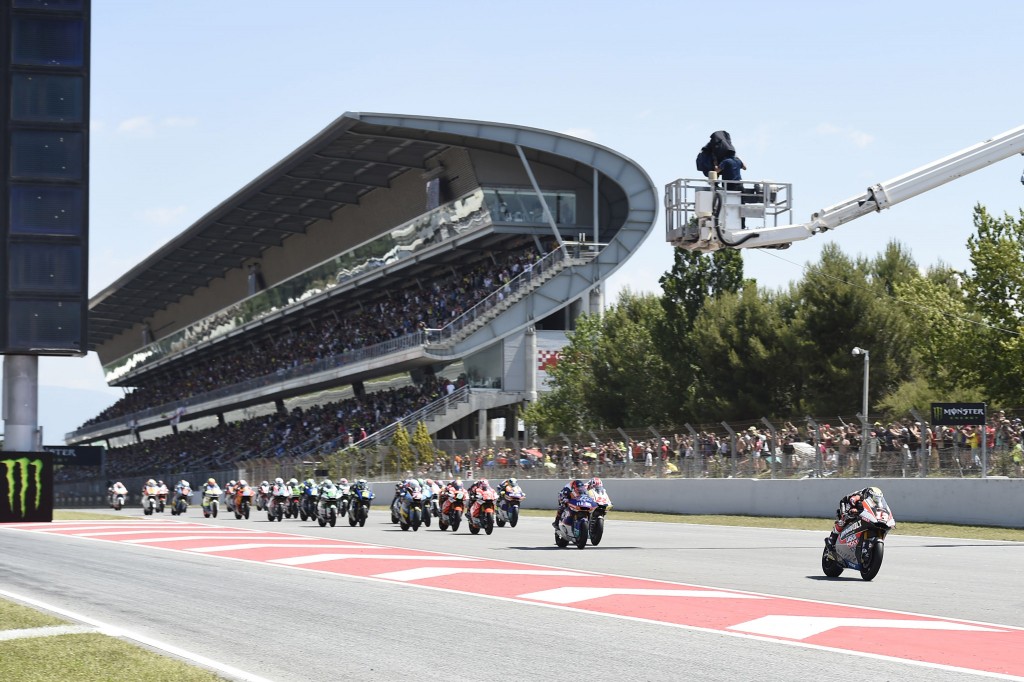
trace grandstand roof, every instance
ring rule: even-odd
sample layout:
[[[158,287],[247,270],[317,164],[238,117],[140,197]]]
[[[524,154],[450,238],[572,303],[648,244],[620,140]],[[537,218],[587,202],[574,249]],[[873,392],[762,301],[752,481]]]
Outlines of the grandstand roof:
[[[628,176],[626,184],[651,184],[648,178],[633,179],[633,165],[617,153],[593,143],[542,130],[502,124],[442,118],[347,112],[299,148],[206,214],[202,218],[90,299],[89,346],[91,351],[235,268],[240,268],[290,236],[305,233],[315,222],[329,218],[347,205],[356,204],[369,192],[388,187],[395,177],[411,170],[427,171],[429,159],[451,147],[487,150],[515,156],[519,145],[548,164],[589,179],[595,167],[611,177]]]
[[[425,160],[446,148],[446,143],[414,139],[359,127],[358,114],[345,114],[297,150],[203,216],[199,220],[90,300],[89,343],[91,349],[163,308],[254,258],[259,258],[267,248],[280,245],[287,236],[303,233],[316,221],[329,218],[346,204],[357,204],[364,194],[388,185],[395,176],[411,169],[426,169]]]

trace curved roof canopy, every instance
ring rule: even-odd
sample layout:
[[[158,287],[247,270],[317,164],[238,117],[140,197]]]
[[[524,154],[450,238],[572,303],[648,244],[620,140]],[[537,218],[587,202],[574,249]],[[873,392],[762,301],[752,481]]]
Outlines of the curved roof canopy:
[[[475,148],[516,155],[518,145],[530,156],[588,179],[595,168],[619,182],[630,199],[630,213],[639,218],[636,238],[628,239],[627,251],[640,242],[653,225],[658,203],[650,178],[635,163],[613,151],[595,144],[547,131],[495,123],[442,118],[347,112],[302,146],[213,209],[90,300],[89,345],[91,351],[233,269],[240,268],[290,236],[304,233],[317,221],[331,219],[334,213],[374,190],[388,187],[397,176],[412,170],[423,172],[430,167],[428,160],[451,147]]]

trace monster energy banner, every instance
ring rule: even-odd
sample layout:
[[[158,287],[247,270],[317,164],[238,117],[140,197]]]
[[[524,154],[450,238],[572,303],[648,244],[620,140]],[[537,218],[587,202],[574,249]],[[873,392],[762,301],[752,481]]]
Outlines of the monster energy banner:
[[[931,403],[931,420],[934,425],[949,425],[953,426],[964,425],[984,425],[986,421],[986,403]]]
[[[41,452],[36,453],[22,452],[0,452],[0,523],[8,522],[51,522],[53,515],[53,462],[51,453]]]

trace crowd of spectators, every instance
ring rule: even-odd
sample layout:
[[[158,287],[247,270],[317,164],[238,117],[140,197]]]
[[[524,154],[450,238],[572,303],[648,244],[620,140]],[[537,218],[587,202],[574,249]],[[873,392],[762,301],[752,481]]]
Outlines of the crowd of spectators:
[[[735,459],[730,434],[711,430],[660,437],[553,442],[533,448],[501,447],[474,448],[463,453],[440,456],[428,472],[439,476],[514,474],[533,477],[644,476],[766,476],[773,471],[778,476],[833,475],[857,475],[861,470],[861,432],[859,422],[847,423],[840,418],[838,424],[818,424],[816,428],[786,422],[773,434],[764,426],[752,425],[736,430]],[[933,473],[950,476],[979,475],[982,469],[981,426],[932,426],[909,419],[873,423],[868,430],[871,471],[876,475],[916,475],[924,465]],[[1020,418],[1008,418],[1003,410],[993,414],[985,429],[989,474],[1024,476],[1024,424]]]
[[[439,277],[423,284],[389,291],[387,298],[375,302],[367,308],[340,317],[327,308],[320,318],[278,336],[255,339],[246,352],[228,352],[188,363],[153,378],[140,378],[141,385],[82,425],[88,426],[119,418],[129,418],[134,413],[182,400],[259,377],[267,377],[308,364],[334,359],[344,353],[401,337],[429,328],[443,328],[493,291],[500,289],[540,259],[536,249],[530,245],[485,261],[479,261],[445,277]]]
[[[179,472],[223,469],[239,461],[254,457],[275,457],[300,456],[306,449],[331,441],[337,449],[358,442],[372,433],[460,387],[465,379],[454,381],[442,378],[432,378],[422,384],[371,393],[366,395],[281,413],[226,423],[209,429],[180,431],[165,436],[106,450],[105,475],[112,479],[143,475],[168,477]],[[94,472],[67,466],[56,479],[61,481],[80,480],[90,477]]]

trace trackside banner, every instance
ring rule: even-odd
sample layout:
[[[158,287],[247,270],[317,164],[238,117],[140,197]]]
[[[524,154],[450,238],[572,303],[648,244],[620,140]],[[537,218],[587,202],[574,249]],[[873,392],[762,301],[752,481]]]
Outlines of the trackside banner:
[[[23,522],[51,522],[53,518],[53,456],[47,452],[0,452],[0,523]]]
[[[931,420],[934,425],[949,425],[953,426],[964,425],[984,425],[986,421],[986,403],[931,403]]]

